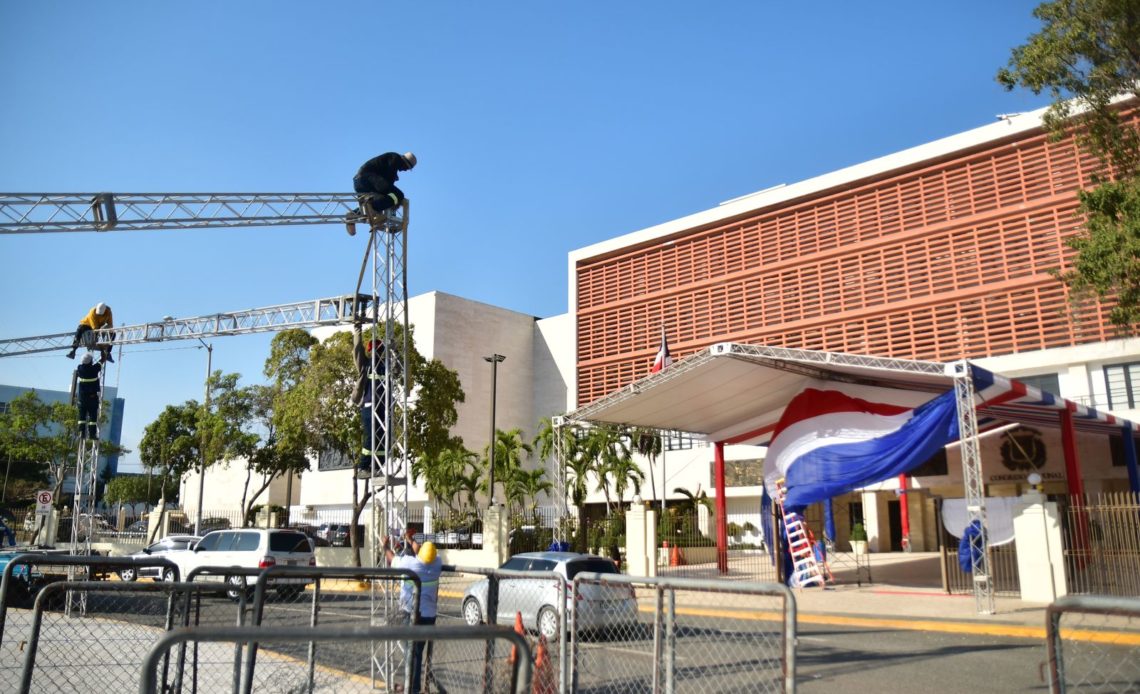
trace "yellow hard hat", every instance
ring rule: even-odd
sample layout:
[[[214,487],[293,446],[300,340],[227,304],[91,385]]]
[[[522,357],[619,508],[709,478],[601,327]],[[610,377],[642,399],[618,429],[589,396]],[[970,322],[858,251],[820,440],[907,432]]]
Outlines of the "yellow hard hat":
[[[434,542],[429,541],[422,544],[417,555],[419,560],[425,564],[431,564],[437,559],[437,551]]]

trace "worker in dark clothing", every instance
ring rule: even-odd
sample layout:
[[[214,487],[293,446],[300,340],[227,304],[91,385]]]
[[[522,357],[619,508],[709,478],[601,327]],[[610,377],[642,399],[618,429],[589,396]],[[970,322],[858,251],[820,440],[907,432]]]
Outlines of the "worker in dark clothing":
[[[93,363],[92,355],[88,353],[83,356],[80,365],[76,368],[77,384],[76,389],[79,413],[78,417],[79,433],[82,439],[98,439],[98,426],[99,408],[101,397],[101,383],[102,363]]]
[[[378,213],[397,206],[405,199],[403,193],[395,184],[399,177],[397,172],[411,170],[417,163],[416,157],[411,151],[401,154],[389,152],[370,159],[360,167],[353,180],[354,190],[363,203],[364,197],[370,197],[372,209]],[[359,208],[351,214],[361,214]]]
[[[100,302],[88,312],[86,316],[81,320],[76,330],[71,348],[66,357],[73,359],[77,348],[82,344],[89,350],[96,349],[96,331],[102,329],[109,329],[113,327],[113,321],[112,310],[106,303]],[[113,363],[110,345],[105,345],[100,348],[102,354],[101,361]],[[112,330],[108,336],[112,341],[116,335]]]
[[[374,338],[363,344],[359,322],[353,325],[353,348],[354,360],[357,371],[357,380],[353,393],[353,402],[359,406],[362,435],[362,444],[359,460],[356,466],[356,478],[367,479],[380,474],[384,466],[385,451],[380,450],[375,451],[379,462],[380,470],[373,470],[372,465],[374,446],[383,446],[383,437],[382,430],[385,415],[385,376],[384,347],[381,341]],[[376,366],[373,370],[373,353],[374,349]],[[377,421],[373,421],[374,416],[378,417]]]

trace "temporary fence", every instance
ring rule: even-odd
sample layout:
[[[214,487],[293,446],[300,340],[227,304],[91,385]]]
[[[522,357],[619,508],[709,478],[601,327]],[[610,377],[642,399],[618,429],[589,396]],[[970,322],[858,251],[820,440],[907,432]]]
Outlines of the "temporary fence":
[[[581,573],[574,577],[571,618],[571,657],[573,677],[571,692],[653,692],[706,691],[795,692],[795,672],[796,610],[794,597],[787,587],[774,583],[730,582],[681,578],[639,578],[607,573]]]
[[[512,626],[525,634],[536,654],[536,690],[548,694],[569,691],[567,626],[568,585],[565,576],[552,570],[557,562],[549,559],[515,556],[499,569],[445,566],[440,586],[437,624],[494,624]],[[474,658],[469,653],[441,652],[437,647],[432,666],[433,675],[446,691],[461,691],[479,684],[468,675],[472,662],[488,664],[485,678],[493,681],[503,676],[498,670],[517,656],[492,650]]]
[[[171,632],[161,638],[143,662],[139,691],[143,694],[190,691],[248,693],[253,691],[288,692],[306,691],[365,692],[375,691],[375,683],[346,673],[322,669],[310,674],[303,662],[278,654],[291,652],[304,645],[331,642],[339,648],[351,644],[385,642],[393,644],[413,642],[430,637],[432,644],[465,643],[468,650],[494,650],[498,641],[518,652],[519,656],[510,665],[505,677],[494,684],[489,682],[483,691],[529,694],[532,685],[531,654],[526,641],[506,627],[442,627],[420,626],[343,627],[269,627],[213,628]],[[234,654],[230,663],[221,662],[203,673],[197,690],[172,686],[160,676],[164,669],[161,664],[179,649],[191,646],[201,648],[208,645],[222,646],[221,651]],[[266,656],[260,657],[254,670],[242,670],[237,661],[242,648],[256,643]],[[395,690],[386,681],[381,686],[388,691]]]
[[[19,677],[13,681],[5,672],[5,691],[87,692],[96,689],[115,691],[133,687],[139,678],[142,659],[161,635],[177,627],[208,623],[235,623],[235,610],[228,601],[221,600],[226,586],[182,583],[137,583],[86,581],[61,581],[46,586],[37,595],[26,636],[18,643],[21,651]],[[194,652],[188,660],[185,653],[163,663],[163,671],[179,681],[186,673],[227,657]],[[83,610],[70,609],[75,595],[83,595]],[[203,601],[203,595],[216,599]]]
[[[778,563],[779,544],[769,547],[766,540],[761,538],[754,522],[756,516],[749,514],[730,515],[726,520],[735,533],[728,536],[725,567],[717,562],[717,552],[715,516],[698,511],[667,509],[666,515],[658,520],[658,546],[656,558],[658,576],[705,578],[726,578],[764,582],[778,582],[780,578]]]
[[[1140,692],[1140,599],[1100,596],[1066,596],[1048,606],[1046,627],[1050,691],[1059,694],[1070,691],[1121,692]]]
[[[1090,594],[1128,597],[1140,595],[1140,496],[1130,492],[1064,497],[1060,505],[1067,584],[1069,594]]]

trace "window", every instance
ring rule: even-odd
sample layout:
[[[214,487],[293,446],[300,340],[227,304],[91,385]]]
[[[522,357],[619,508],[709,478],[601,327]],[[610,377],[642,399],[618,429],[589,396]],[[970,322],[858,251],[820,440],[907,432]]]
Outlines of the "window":
[[[505,570],[520,571],[526,570],[529,565],[529,559],[524,557],[513,557],[501,566],[500,568]]]
[[[206,535],[199,543],[196,549],[200,551],[217,551],[220,539],[224,533],[217,532]]]
[[[1057,373],[1047,373],[1028,376],[1017,376],[1016,380],[1045,392],[1056,395],[1060,395],[1059,378]]]
[[[1124,448],[1123,437],[1118,435],[1109,436],[1110,454],[1111,463],[1113,467],[1126,467],[1126,462]],[[1140,439],[1134,438],[1137,453],[1140,457]]]
[[[291,553],[312,551],[307,537],[303,533],[287,532],[270,533],[270,551]]]
[[[243,551],[252,552],[258,549],[260,542],[260,534],[253,532],[247,532],[245,533],[236,533],[236,540],[231,548],[232,551]]]
[[[1105,366],[1104,371],[1110,409],[1131,409],[1137,407],[1137,403],[1140,398],[1140,363],[1132,363]]]
[[[596,559],[587,559],[568,562],[566,567],[568,580],[573,580],[576,575],[581,572],[592,572],[606,574],[614,574],[618,572],[614,562],[600,558]]]

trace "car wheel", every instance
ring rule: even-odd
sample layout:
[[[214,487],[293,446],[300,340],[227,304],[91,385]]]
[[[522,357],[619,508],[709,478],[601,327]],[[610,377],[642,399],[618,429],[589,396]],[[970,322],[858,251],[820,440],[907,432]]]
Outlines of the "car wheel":
[[[162,577],[162,581],[167,582],[175,582],[176,578],[176,571],[172,568],[167,568],[163,570]]]
[[[556,641],[559,637],[559,619],[556,611],[553,607],[547,606],[541,609],[538,615],[537,624],[539,634],[548,641]]]
[[[227,597],[236,602],[240,601],[244,592],[247,602],[252,595],[251,590],[247,588],[244,576],[226,576],[225,581],[231,588],[226,593]]]
[[[470,597],[463,602],[463,616],[466,624],[473,626],[478,625],[483,623],[483,618],[481,608],[476,598]]]
[[[133,582],[137,580],[138,577],[136,568],[125,568],[118,571],[118,575],[121,581],[128,582]]]

